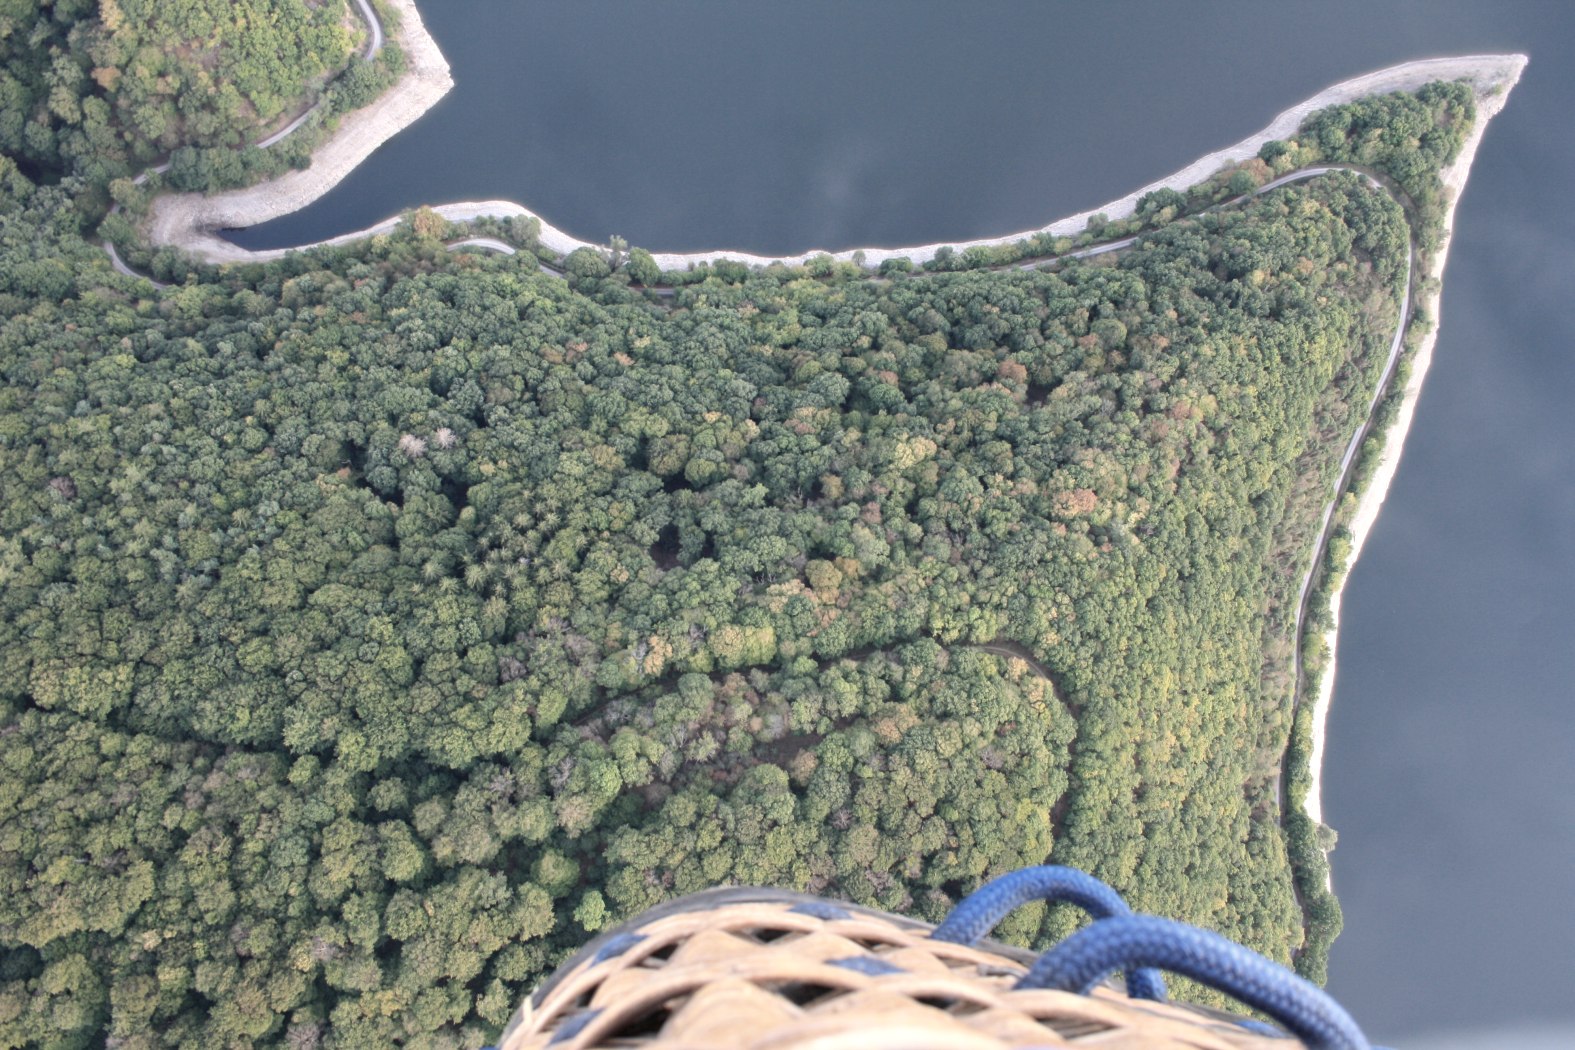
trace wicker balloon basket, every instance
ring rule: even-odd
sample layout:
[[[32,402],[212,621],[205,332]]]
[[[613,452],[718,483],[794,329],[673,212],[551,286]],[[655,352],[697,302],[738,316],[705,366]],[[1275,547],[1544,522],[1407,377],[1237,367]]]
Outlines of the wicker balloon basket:
[[[1008,1047],[1190,1048],[1283,1050],[1300,1042],[1259,1032],[1231,1016],[1196,1007],[1128,999],[1117,984],[1102,985],[1089,994],[1014,987],[1035,959],[1032,954],[987,940],[971,946],[931,938],[932,927],[908,918],[775,890],[723,889],[687,897],[648,912],[587,944],[524,1004],[499,1041],[501,1050],[579,1050],[596,1047],[692,1048],[696,1050],[991,1050]]]

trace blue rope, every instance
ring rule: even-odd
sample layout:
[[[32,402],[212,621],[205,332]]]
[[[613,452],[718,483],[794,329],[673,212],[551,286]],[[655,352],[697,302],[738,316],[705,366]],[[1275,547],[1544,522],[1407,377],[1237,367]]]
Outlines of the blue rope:
[[[1132,914],[1131,909],[1116,891],[1103,882],[1076,869],[1062,866],[1045,865],[1023,869],[991,880],[964,899],[931,935],[934,940],[973,945],[986,935],[1008,914],[1024,903],[1038,899],[1075,904],[1098,920]],[[1132,997],[1164,1002],[1167,996],[1163,980],[1154,969],[1128,969],[1126,975],[1127,990]]]
[[[1016,987],[1020,989],[1046,988],[1087,994],[1105,975],[1119,968],[1157,967],[1181,974],[1229,994],[1240,1001],[1271,1016],[1315,1050],[1370,1050],[1370,1044],[1349,1014],[1320,989],[1278,965],[1216,933],[1158,917],[1134,914],[1103,919],[1077,932],[1043,954]]]

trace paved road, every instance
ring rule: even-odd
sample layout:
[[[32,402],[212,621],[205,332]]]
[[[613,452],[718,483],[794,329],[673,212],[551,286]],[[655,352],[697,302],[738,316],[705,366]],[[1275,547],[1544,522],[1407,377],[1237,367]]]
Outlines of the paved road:
[[[1406,283],[1400,304],[1399,319],[1382,375],[1360,426],[1349,441],[1340,462],[1340,474],[1332,495],[1323,511],[1317,540],[1299,589],[1294,623],[1292,717],[1304,699],[1304,628],[1315,579],[1334,528],[1334,518],[1339,502],[1349,485],[1357,456],[1364,441],[1371,431],[1377,406],[1388,392],[1400,359],[1410,314],[1415,277],[1415,247],[1408,239],[1406,262]],[[1325,165],[1303,169],[1269,181],[1250,193],[1230,199],[1205,210],[1230,206],[1252,197],[1294,183],[1337,171],[1351,171],[1361,176],[1373,188],[1386,192],[1395,198],[1395,193],[1368,172],[1346,165]],[[1136,242],[1137,236],[1054,256],[1014,264],[1017,269],[1031,269],[1065,259],[1090,257],[1126,248]],[[1282,759],[1277,786],[1277,799],[1282,815],[1285,810],[1285,785],[1288,772]]]
[[[1371,430],[1374,411],[1389,387],[1400,357],[1409,313],[1414,282],[1414,248],[1407,243],[1407,279],[1397,326],[1382,377],[1362,424],[1351,439],[1341,459],[1340,476],[1333,495],[1324,510],[1317,543],[1301,583],[1293,628],[1295,640],[1293,652],[1293,713],[1301,701],[1304,658],[1302,639],[1312,586],[1333,529],[1335,512],[1340,498],[1347,486],[1360,446]],[[1251,192],[1210,207],[1206,210],[1234,205],[1246,199],[1288,185],[1339,170],[1355,171],[1376,189],[1388,189],[1365,171],[1341,165],[1327,165],[1308,168],[1276,178]],[[1084,259],[1125,249],[1137,242],[1139,236],[1132,236],[1054,256],[1010,264],[1010,268],[1025,270],[1068,259]],[[384,46],[384,32],[367,0],[354,0],[372,32],[364,58],[371,60]],[[497,238],[472,237],[448,244],[448,251],[476,248],[515,256],[517,248]],[[285,128],[258,143],[262,148],[272,145],[299,128],[317,107],[313,107]],[[125,264],[108,240],[103,244],[116,271],[128,276],[143,276]],[[651,286],[648,290],[666,298],[677,293],[671,286]],[[146,171],[135,180],[140,183],[153,173],[168,170],[167,162]],[[1283,814],[1285,773],[1283,762],[1278,790],[1280,807]],[[554,276],[563,276],[562,271],[538,262],[539,271]],[[169,285],[147,277],[155,287],[163,288]],[[1035,661],[1035,670],[1045,675],[1046,669]],[[1033,654],[1012,653],[1029,660]]]
[[[1376,408],[1389,391],[1399,362],[1409,318],[1415,282],[1414,245],[1407,241],[1407,279],[1401,302],[1398,327],[1392,339],[1388,358],[1362,424],[1352,437],[1341,459],[1340,474],[1332,495],[1324,510],[1317,543],[1302,581],[1297,604],[1293,669],[1292,716],[1304,699],[1304,674],[1303,629],[1310,602],[1315,575],[1322,561],[1334,528],[1334,517],[1338,504],[1348,487],[1361,446],[1372,430]],[[1283,813],[1285,783],[1288,773],[1282,760],[1279,799]]]
[[[359,13],[369,28],[369,40],[362,57],[364,61],[372,61],[385,46],[385,32],[368,0],[354,0]],[[283,127],[254,144],[259,148],[269,148],[298,130],[323,106],[324,100],[320,100]],[[113,269],[125,276],[145,278],[157,288],[168,288],[168,284],[138,272],[125,263],[112,243],[106,239],[102,245],[109,257]],[[141,185],[154,174],[162,174],[170,169],[170,161],[164,161],[145,170],[133,179],[134,184]],[[111,209],[111,215],[120,210],[117,203]]]
[[[354,0],[360,14],[370,31],[367,46],[362,54],[363,61],[371,61],[380,53],[386,41],[383,28],[368,0]],[[268,148],[292,134],[311,118],[321,107],[323,103],[320,99],[283,128],[260,140],[255,145],[259,148]]]
[[[1351,438],[1340,460],[1340,472],[1331,497],[1323,511],[1317,540],[1299,589],[1294,624],[1292,718],[1304,699],[1304,628],[1315,579],[1334,529],[1334,519],[1339,502],[1349,485],[1358,453],[1373,426],[1376,409],[1389,390],[1400,359],[1410,316],[1415,280],[1415,250],[1413,242],[1408,238],[1406,260],[1406,284],[1402,295],[1397,323],[1384,368],[1361,424]],[[1336,171],[1349,171],[1359,175],[1373,188],[1387,193],[1399,202],[1396,193],[1365,170],[1343,165],[1326,165],[1301,170],[1270,181],[1251,193],[1220,204],[1226,206],[1289,184]],[[1282,759],[1276,797],[1282,814],[1285,810],[1285,785],[1289,773]]]
[[[1388,392],[1400,359],[1410,315],[1415,279],[1415,245],[1408,239],[1406,261],[1406,282],[1400,305],[1399,318],[1383,371],[1360,426],[1350,440],[1341,458],[1339,476],[1331,497],[1323,511],[1317,540],[1299,589],[1294,623],[1292,717],[1304,699],[1304,628],[1315,579],[1334,529],[1334,519],[1339,502],[1349,485],[1357,456],[1364,441],[1371,432],[1377,407]],[[1349,171],[1360,175],[1372,188],[1387,192],[1398,201],[1394,192],[1365,170],[1343,165],[1326,165],[1308,168],[1271,180],[1252,192],[1214,206],[1224,207],[1293,183],[1337,171]],[[1068,254],[1060,258],[1081,258],[1129,246],[1136,238],[1128,239]],[[1282,814],[1285,810],[1285,785],[1289,773],[1282,758],[1277,787],[1277,801]],[[1024,268],[1044,264],[1035,261]]]
[[[1191,215],[1195,215],[1233,205],[1280,187],[1320,175],[1342,170],[1352,171],[1363,176],[1375,188],[1385,188],[1378,181],[1360,169],[1338,165],[1305,168],[1270,181],[1250,192],[1213,205]],[[1013,264],[1016,269],[1028,270],[1056,261],[1091,257],[1127,248],[1136,242],[1141,234],[1115,241],[1054,256],[1045,256]]]
[[[487,237],[473,237],[447,243],[446,248],[451,252],[469,248],[477,248],[496,252],[510,256],[518,254],[519,249],[499,239]],[[565,272],[538,260],[538,271],[550,276],[563,277]]]
[[[383,48],[385,41],[384,31],[380,21],[368,0],[355,0],[356,4],[363,19],[369,27],[371,35],[367,48],[363,56],[365,60],[369,61],[376,57]]]
[[[473,237],[446,244],[447,250],[451,252],[467,248],[479,248],[492,251],[511,256],[517,254],[518,249],[504,241],[493,238],[483,237]]]
[[[257,148],[268,148],[292,134],[296,131],[316,113],[321,104],[321,102],[310,107],[299,115],[282,129],[260,140],[255,144]]]
[[[1008,639],[998,639],[990,642],[977,644],[972,647],[985,652],[1023,661],[1040,677],[1055,686],[1055,680],[1049,669],[1032,651],[1022,644]]]

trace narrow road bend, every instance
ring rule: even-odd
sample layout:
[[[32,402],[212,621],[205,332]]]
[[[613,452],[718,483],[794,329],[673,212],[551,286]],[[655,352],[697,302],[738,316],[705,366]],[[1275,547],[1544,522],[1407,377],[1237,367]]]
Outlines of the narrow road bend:
[[[385,32],[369,0],[354,0],[357,10],[369,29],[369,39],[362,57],[363,61],[372,61],[385,46]],[[323,106],[324,100],[320,99],[284,127],[255,143],[256,148],[268,148],[297,131]],[[145,279],[158,288],[166,288],[170,285],[138,272],[125,263],[112,242],[106,239],[101,243],[115,271],[125,276]],[[161,174],[170,170],[170,162],[166,160],[155,165],[137,175],[133,180],[134,184],[141,185],[154,174]],[[110,208],[110,214],[116,214],[121,208],[117,202]]]

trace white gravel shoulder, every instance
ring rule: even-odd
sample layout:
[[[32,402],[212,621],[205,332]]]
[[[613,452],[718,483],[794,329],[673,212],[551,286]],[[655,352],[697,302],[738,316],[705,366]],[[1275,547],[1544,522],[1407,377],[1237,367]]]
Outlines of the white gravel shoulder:
[[[1347,573],[1356,562],[1374,524],[1398,468],[1424,380],[1431,363],[1441,318],[1439,292],[1453,229],[1455,211],[1486,128],[1492,117],[1501,111],[1528,60],[1524,54],[1449,61],[1483,61],[1482,75],[1471,77],[1476,89],[1477,120],[1454,163],[1441,175],[1449,197],[1442,238],[1424,280],[1421,304],[1434,324],[1416,350],[1397,417],[1384,434],[1378,466],[1361,495],[1350,526],[1351,550],[1343,570]],[[1322,822],[1321,784],[1328,714],[1336,678],[1336,658],[1342,587],[1330,599],[1330,626],[1324,638],[1329,652],[1314,712],[1313,744],[1310,759],[1312,781],[1305,810],[1313,820]]]
[[[398,39],[406,58],[406,71],[396,84],[366,108],[342,116],[338,130],[313,153],[311,166],[253,186],[209,196],[194,193],[162,195],[153,201],[145,227],[146,238],[156,247],[179,247],[209,262],[251,262],[282,256],[284,252],[252,252],[217,237],[213,231],[256,225],[301,209],[327,193],[382,144],[421,117],[454,86],[447,61],[425,29],[413,0],[388,0],[388,5],[399,15]]]
[[[400,40],[410,61],[407,75],[377,103],[343,118],[339,131],[314,154],[312,167],[258,185],[205,198],[199,194],[169,195],[154,201],[146,233],[153,245],[180,247],[209,262],[263,261],[319,245],[336,245],[394,230],[401,218],[395,215],[367,228],[293,249],[249,251],[216,237],[213,231],[256,225],[306,206],[330,190],[379,145],[421,116],[453,86],[448,65],[422,24],[413,0],[388,0],[401,13]],[[1481,55],[1413,61],[1340,82],[1278,115],[1266,128],[1232,146],[1207,154],[1188,166],[1109,203],[1032,229],[971,241],[896,248],[869,247],[832,252],[810,251],[790,256],[765,256],[727,249],[692,253],[652,253],[661,269],[682,270],[699,263],[726,259],[760,267],[774,263],[801,264],[822,255],[849,262],[858,254],[865,266],[876,267],[885,259],[905,258],[917,264],[930,260],[941,247],[966,248],[1012,243],[1039,233],[1068,237],[1082,232],[1093,214],[1102,213],[1112,220],[1128,217],[1145,194],[1164,187],[1181,191],[1204,180],[1225,165],[1255,156],[1264,142],[1292,137],[1306,116],[1319,109],[1369,95],[1412,89],[1434,80],[1469,79],[1484,96],[1500,85],[1513,85],[1526,61],[1521,55]],[[531,217],[541,221],[541,243],[559,254],[597,245],[570,236],[516,201],[491,200],[458,202],[436,206],[433,210],[452,222],[485,218]]]

